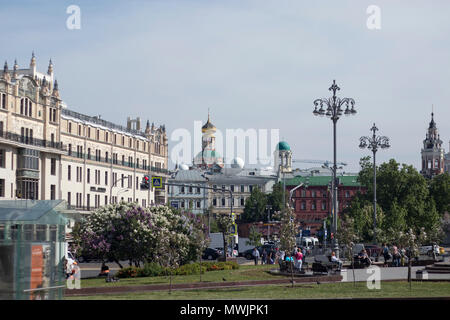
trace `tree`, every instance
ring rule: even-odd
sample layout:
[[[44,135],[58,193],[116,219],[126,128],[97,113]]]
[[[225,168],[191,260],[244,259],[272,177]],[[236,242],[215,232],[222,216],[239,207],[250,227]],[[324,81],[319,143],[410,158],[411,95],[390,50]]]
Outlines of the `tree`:
[[[381,164],[377,169],[377,207],[381,208],[384,213],[384,222],[379,226],[383,231],[390,227],[397,231],[406,231],[406,226],[411,227],[416,233],[423,227],[426,233],[436,229],[440,223],[440,217],[438,213],[433,199],[431,199],[427,181],[413,166],[404,164],[401,165],[392,158],[389,162]],[[355,207],[350,210],[353,214],[356,224],[362,220],[355,217],[357,214],[364,215],[362,208],[373,201],[373,166],[370,162],[370,157],[365,157],[360,160],[361,170],[358,176],[359,181],[368,191],[364,194],[358,194],[352,203]]]
[[[280,211],[284,208],[283,193],[283,187],[281,183],[275,183],[273,187],[271,193],[267,195],[267,204],[271,206],[272,206],[272,210],[275,212]]]
[[[248,222],[267,221],[266,209],[267,201],[267,197],[258,187],[254,187],[252,191],[250,196],[245,202],[245,206],[244,211],[241,216],[241,222]]]
[[[280,249],[285,251],[287,253],[292,253],[294,248],[296,244],[296,231],[295,216],[294,212],[292,208],[286,208],[276,214],[281,223],[280,232]],[[291,260],[290,265],[292,288],[294,284],[293,275],[293,265]]]
[[[196,255],[201,251],[202,242],[198,238],[203,226],[195,222],[193,217],[184,214],[165,206],[159,206],[148,208],[143,208],[136,204],[122,202],[118,204],[107,205],[96,210],[84,220],[80,224],[74,236],[82,251],[99,257],[104,260],[113,260],[121,267],[120,260],[127,260],[137,266],[146,262],[156,262],[164,265],[167,261],[167,252],[174,249],[181,258],[176,260],[185,263],[196,259]],[[173,263],[174,258],[170,258]]]
[[[261,241],[262,235],[257,229],[255,226],[251,226],[250,230],[249,231],[249,239],[246,244],[249,245],[257,247],[257,246],[261,245]]]
[[[226,261],[228,245],[228,239],[230,235],[230,230],[232,226],[233,222],[233,220],[231,216],[226,214],[218,214],[216,218],[217,224],[218,227],[220,232],[222,232],[223,236],[223,241],[224,245],[223,256],[224,261]]]
[[[429,186],[430,197],[434,199],[438,213],[442,215],[446,212],[450,212],[450,174],[447,172],[436,176],[431,179]]]

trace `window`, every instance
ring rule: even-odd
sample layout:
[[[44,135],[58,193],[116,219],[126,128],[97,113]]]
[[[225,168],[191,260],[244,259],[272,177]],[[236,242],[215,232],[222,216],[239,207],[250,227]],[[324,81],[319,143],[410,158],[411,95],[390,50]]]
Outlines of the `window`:
[[[71,165],[68,165],[68,181],[72,180],[71,179]]]
[[[196,208],[201,208],[201,202],[200,201],[196,201]]]
[[[105,162],[108,163],[109,161],[109,153],[107,152],[105,152]]]
[[[312,198],[316,197],[316,191],[314,190],[312,191],[311,192],[311,197],[314,197]]]
[[[51,200],[55,200],[56,198],[56,185],[51,185],[50,188],[50,196]]]
[[[100,140],[100,131],[98,130],[97,129],[96,136],[97,141]]]
[[[3,121],[0,121],[0,137],[3,137],[4,126]]]
[[[81,125],[78,125],[78,135],[81,136]]]
[[[223,208],[225,205],[225,198],[220,199],[223,201],[221,201]]]
[[[71,156],[72,154],[72,144],[68,144],[68,155]]]
[[[6,151],[4,149],[0,149],[0,168],[5,168],[6,158]]]
[[[197,187],[196,189],[196,193],[199,194],[200,194],[201,190],[200,192],[200,187]]]
[[[0,179],[0,197],[5,197],[5,179]]]
[[[71,133],[72,129],[72,125],[70,121],[68,124],[68,132]]]
[[[51,158],[51,175],[56,175],[56,158]]]
[[[213,206],[215,206],[216,208],[217,204],[217,198],[213,198]]]
[[[311,204],[311,210],[316,210],[316,203],[314,200]]]
[[[321,209],[324,210],[326,210],[326,201],[322,201]]]
[[[241,197],[240,200],[240,204],[241,206],[245,206],[245,201],[244,197]]]
[[[349,191],[345,191],[345,198],[349,198],[350,196],[350,192]]]
[[[301,197],[306,197],[306,190],[302,189],[301,192]]]
[[[108,185],[108,173],[109,172],[105,171],[105,185]]]
[[[87,151],[87,159],[90,160],[91,158],[91,148],[88,148]]]
[[[87,183],[90,183],[90,170],[88,167],[87,172],[87,178],[86,176]]]
[[[301,210],[306,210],[306,203],[307,202],[303,201],[301,203]]]
[[[2,93],[1,96],[1,102],[0,102],[1,104],[1,108],[5,109],[7,108],[6,105],[6,94]]]
[[[245,190],[245,186],[243,185],[241,185],[241,192],[244,192]]]
[[[108,132],[105,132],[105,142],[108,142],[109,135]]]
[[[182,186],[181,189],[180,193],[184,194],[185,192],[185,187]]]
[[[68,192],[67,197],[67,201],[69,206],[71,206],[71,192]]]
[[[230,188],[233,193],[234,191],[234,185],[230,185]]]

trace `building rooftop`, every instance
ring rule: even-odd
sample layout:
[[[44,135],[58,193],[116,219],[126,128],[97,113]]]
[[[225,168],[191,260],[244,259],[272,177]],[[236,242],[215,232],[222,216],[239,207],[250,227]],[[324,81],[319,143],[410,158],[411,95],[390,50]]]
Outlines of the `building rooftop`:
[[[296,186],[302,183],[308,183],[309,186],[327,186],[330,182],[333,176],[296,176],[295,178],[289,179],[285,182],[286,186]],[[359,187],[362,185],[357,181],[358,175],[349,176],[338,176],[342,186],[352,186]]]

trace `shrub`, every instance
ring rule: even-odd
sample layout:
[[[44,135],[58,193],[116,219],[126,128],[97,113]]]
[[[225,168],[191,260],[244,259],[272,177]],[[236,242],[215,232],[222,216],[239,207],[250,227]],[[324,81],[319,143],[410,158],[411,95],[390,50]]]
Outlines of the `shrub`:
[[[166,268],[157,263],[152,262],[150,263],[146,263],[143,268],[140,268],[138,274],[139,277],[152,277],[165,275],[167,272]]]
[[[141,268],[133,267],[135,266],[131,266],[129,267],[123,268],[118,271],[117,273],[117,277],[121,278],[125,278],[138,277],[140,272]]]
[[[177,275],[187,275],[200,274],[200,264],[196,263],[191,263],[193,264],[186,264],[175,269],[174,272]],[[207,268],[204,266],[201,267],[202,273],[203,273],[207,271]]]

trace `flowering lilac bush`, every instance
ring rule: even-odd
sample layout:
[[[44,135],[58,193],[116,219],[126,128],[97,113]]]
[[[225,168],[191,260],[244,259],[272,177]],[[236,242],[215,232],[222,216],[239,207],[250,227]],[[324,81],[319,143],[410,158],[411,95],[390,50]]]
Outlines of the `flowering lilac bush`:
[[[128,260],[137,267],[146,262],[156,262],[162,265],[173,264],[179,265],[196,259],[205,246],[204,231],[204,226],[195,216],[178,212],[166,206],[159,206],[148,208],[143,208],[136,204],[121,202],[121,203],[108,205],[98,209],[81,222],[74,235],[76,242],[83,252],[99,257],[104,260],[112,260],[119,264],[119,260]]]

